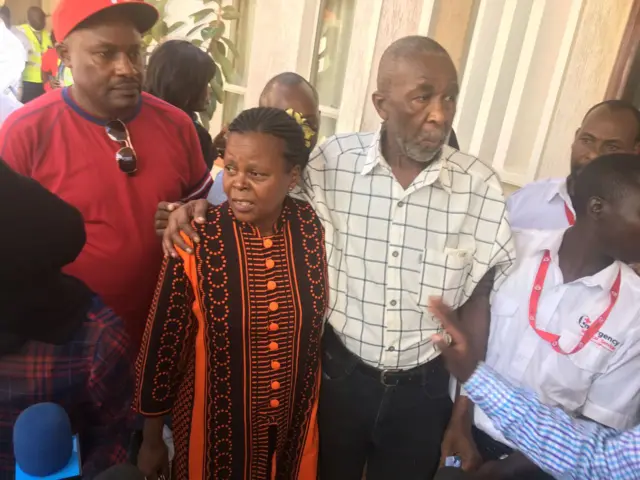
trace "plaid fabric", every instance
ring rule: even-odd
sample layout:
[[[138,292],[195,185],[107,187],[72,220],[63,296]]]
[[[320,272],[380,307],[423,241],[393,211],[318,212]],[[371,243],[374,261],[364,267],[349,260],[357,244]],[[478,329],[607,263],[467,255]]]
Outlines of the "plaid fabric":
[[[380,132],[333,136],[318,148],[305,171],[304,189],[325,227],[329,269],[330,311],[328,319],[349,350],[374,367],[385,369],[406,369],[425,363],[439,355],[429,339],[441,327],[427,310],[430,296],[441,297],[454,308],[464,304],[477,284],[491,268],[496,267],[498,284],[514,260],[514,249],[501,185],[495,173],[478,159],[445,146],[441,157],[424,169],[406,190],[398,183],[380,152]]]
[[[464,386],[470,399],[489,416],[497,429],[523,453],[539,466],[557,478],[582,480],[591,479],[613,479],[628,480],[640,478],[640,427],[621,432],[590,422],[581,421],[571,417],[559,408],[553,408],[542,404],[532,392],[515,388],[486,365],[482,364]]]
[[[131,408],[134,374],[129,342],[122,321],[96,297],[87,315],[87,319],[73,339],[64,345],[55,345],[33,342],[26,344],[20,353],[0,357],[0,479],[13,479],[14,464],[12,440],[13,425],[20,412],[37,402],[54,402],[65,408],[75,430],[80,436],[84,473],[89,476],[127,460],[127,449],[133,416]]]

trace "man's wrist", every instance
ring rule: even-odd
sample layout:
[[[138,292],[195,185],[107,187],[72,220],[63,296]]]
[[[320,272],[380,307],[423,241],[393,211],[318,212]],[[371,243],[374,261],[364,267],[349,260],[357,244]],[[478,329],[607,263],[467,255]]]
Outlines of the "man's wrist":
[[[452,428],[470,430],[472,425],[472,418],[473,404],[470,399],[464,396],[459,396],[455,402],[451,417],[448,425]]]
[[[468,393],[478,386],[483,381],[479,378],[484,365],[483,360],[477,363],[475,368],[468,378],[462,382],[462,388]]]

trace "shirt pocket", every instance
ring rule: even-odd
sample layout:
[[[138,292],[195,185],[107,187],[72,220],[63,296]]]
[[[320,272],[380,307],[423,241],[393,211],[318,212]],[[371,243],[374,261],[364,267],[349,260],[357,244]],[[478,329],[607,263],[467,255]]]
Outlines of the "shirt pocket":
[[[603,346],[599,345],[593,340],[599,338],[597,333],[581,350],[569,355],[561,355],[568,359],[574,367],[582,371],[596,375],[604,373],[607,369],[614,353]],[[564,351],[570,351],[579,343],[582,338],[582,332],[572,329],[564,329],[561,333],[559,344]]]
[[[569,411],[579,411],[586,401],[590,389],[594,381],[606,371],[613,357],[613,353],[605,348],[589,341],[580,351],[569,355],[564,355],[554,351],[547,357],[541,377],[541,391],[548,397],[548,401],[562,405]],[[561,338],[560,345],[565,352],[573,349],[578,343],[582,336],[580,331],[572,329],[563,329],[560,334]]]
[[[517,318],[518,312],[520,308],[518,302],[507,294],[500,294],[495,297],[491,304],[491,321],[486,360],[489,365],[495,366],[499,364],[501,355],[505,350],[503,346],[512,344],[515,338],[522,338],[524,332],[522,330],[528,328],[528,325],[522,325],[522,318]],[[507,349],[508,353],[512,349]]]
[[[445,303],[455,309],[464,302],[464,286],[472,268],[473,262],[472,252],[468,250],[445,249],[445,252],[431,249],[425,249],[422,260],[422,271],[420,277],[419,299],[417,304],[424,308],[428,307],[430,297],[441,297]]]

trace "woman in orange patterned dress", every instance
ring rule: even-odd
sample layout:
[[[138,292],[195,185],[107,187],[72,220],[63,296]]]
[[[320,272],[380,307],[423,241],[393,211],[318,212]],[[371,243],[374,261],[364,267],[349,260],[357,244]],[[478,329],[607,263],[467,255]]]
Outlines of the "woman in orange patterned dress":
[[[308,144],[299,123],[281,109],[257,108],[243,112],[230,124],[225,155],[224,189],[229,201],[210,209],[207,225],[195,225],[200,241],[192,247],[192,254],[182,252],[180,258],[165,260],[138,361],[137,411],[147,417],[138,464],[148,478],[158,478],[166,452],[162,439],[162,416],[172,413],[176,454],[172,469],[175,480],[229,479],[234,480],[315,480],[318,444],[316,414],[320,374],[320,338],[327,302],[324,233],[320,222],[310,204],[288,197],[309,158]]]

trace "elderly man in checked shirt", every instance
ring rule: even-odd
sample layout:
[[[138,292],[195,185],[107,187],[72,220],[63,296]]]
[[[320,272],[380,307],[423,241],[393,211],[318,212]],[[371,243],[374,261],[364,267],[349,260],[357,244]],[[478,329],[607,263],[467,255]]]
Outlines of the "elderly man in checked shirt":
[[[449,394],[449,376],[430,337],[442,328],[428,310],[428,299],[436,295],[459,310],[460,317],[474,319],[470,326],[479,349],[485,350],[489,326],[489,294],[492,284],[499,282],[512,263],[514,252],[501,184],[493,171],[482,162],[445,145],[454,117],[459,86],[455,68],[447,52],[433,40],[415,35],[394,42],[380,60],[377,91],[373,95],[374,106],[384,122],[378,132],[335,135],[316,149],[305,172],[302,196],[314,204],[326,231],[330,289],[330,305],[323,343],[323,375],[319,413],[321,445],[320,477],[329,480],[360,480],[366,467],[367,480],[431,478],[446,455],[459,454],[465,469],[474,469],[481,461],[470,440],[470,401],[459,396],[453,407]],[[186,249],[180,230],[193,237],[189,220],[201,221],[206,213],[207,202],[191,202],[172,213],[164,239],[165,252],[175,254],[174,245]],[[252,188],[253,177],[239,178],[237,188]]]

